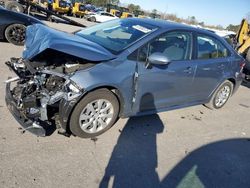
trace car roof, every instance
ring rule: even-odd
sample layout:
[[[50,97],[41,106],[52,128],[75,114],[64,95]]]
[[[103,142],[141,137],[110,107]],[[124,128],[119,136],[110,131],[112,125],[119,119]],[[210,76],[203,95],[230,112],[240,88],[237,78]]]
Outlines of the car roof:
[[[205,34],[216,37],[218,37],[219,36],[213,33],[214,32],[207,31],[207,30],[202,28],[198,28],[184,24],[174,22],[160,19],[156,19],[142,18],[126,18],[128,19],[132,19],[140,21],[157,27],[168,30],[177,29],[187,30],[190,31],[194,31]]]

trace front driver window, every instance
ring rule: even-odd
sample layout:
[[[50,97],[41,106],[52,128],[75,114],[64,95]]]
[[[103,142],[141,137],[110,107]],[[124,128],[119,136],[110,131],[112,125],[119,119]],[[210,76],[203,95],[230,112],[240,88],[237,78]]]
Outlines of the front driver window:
[[[187,32],[169,32],[158,37],[148,44],[141,48],[139,54],[139,58],[138,56],[139,61],[146,61],[148,56],[149,56],[153,53],[160,53],[165,56],[171,61],[176,61],[187,60],[191,59],[191,51],[192,37],[191,33]]]

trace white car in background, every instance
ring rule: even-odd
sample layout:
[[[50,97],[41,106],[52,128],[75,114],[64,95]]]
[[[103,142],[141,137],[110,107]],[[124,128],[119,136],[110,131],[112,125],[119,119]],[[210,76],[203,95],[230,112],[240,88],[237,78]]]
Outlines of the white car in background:
[[[89,13],[86,17],[88,21],[95,22],[103,22],[111,20],[117,19],[119,18],[110,13],[102,11],[99,12],[93,13]]]

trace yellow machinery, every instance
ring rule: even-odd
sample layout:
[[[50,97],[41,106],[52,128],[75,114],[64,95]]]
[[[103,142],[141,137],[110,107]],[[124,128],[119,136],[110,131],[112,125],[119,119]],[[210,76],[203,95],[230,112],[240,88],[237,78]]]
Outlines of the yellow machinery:
[[[237,45],[237,49],[238,53],[243,55],[246,58],[249,63],[250,61],[250,30],[249,25],[246,19],[243,19],[240,26],[239,30],[236,36]]]
[[[116,5],[111,4],[107,4],[107,12],[109,12],[117,17],[124,18],[134,17],[135,16],[131,13],[130,13],[128,8],[124,7],[120,7]]]
[[[86,9],[83,2],[81,1],[72,1],[73,6],[72,7],[72,14],[77,17],[77,16],[82,17],[86,14]]]
[[[67,2],[63,0],[53,0],[52,8],[54,12],[60,13],[61,14],[65,14],[69,12],[70,8],[71,7],[67,6]]]
[[[107,12],[108,12],[112,14],[117,17],[120,17],[121,15],[121,11],[119,10],[119,6],[111,4],[107,4]]]
[[[121,18],[125,18],[134,17],[134,15],[130,13],[128,8],[122,7],[120,7],[121,13],[120,19]]]
[[[110,11],[109,12],[115,16],[118,17],[120,17],[121,13],[119,10],[115,9],[110,9]]]
[[[125,18],[134,17],[134,15],[128,12],[122,12],[122,14],[120,18]]]
[[[239,31],[237,32],[236,39],[237,44],[236,49],[240,55],[241,54],[247,61],[247,62],[243,70],[243,72],[245,75],[245,79],[246,81],[250,81],[250,28],[249,28],[250,26],[247,21],[246,19],[243,19],[239,28]]]

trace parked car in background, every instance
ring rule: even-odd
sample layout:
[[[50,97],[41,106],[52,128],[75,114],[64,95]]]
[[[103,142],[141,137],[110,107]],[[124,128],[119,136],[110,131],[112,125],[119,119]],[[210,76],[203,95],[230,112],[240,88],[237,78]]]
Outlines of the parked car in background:
[[[134,116],[145,115],[200,104],[204,104],[210,108],[219,109],[225,105],[231,95],[236,92],[242,81],[242,72],[245,62],[224,39],[211,32],[180,24],[150,19],[132,18],[134,19],[118,19],[93,26],[73,34],[58,31],[39,24],[28,27],[26,45],[22,59],[12,58],[7,64],[19,76],[6,81],[6,104],[13,115],[25,129],[39,136],[45,136],[47,128],[56,124],[62,134],[71,133],[80,137],[94,137],[103,133],[113,126],[118,118],[124,118]]]
[[[23,45],[25,40],[25,34],[26,28],[28,25],[37,24],[44,24],[44,23],[37,19],[33,17],[20,13],[8,10],[0,6],[0,39],[5,39],[9,42],[16,45]]]
[[[111,20],[117,19],[119,18],[110,13],[102,11],[98,12],[92,12],[87,15],[86,14],[86,18],[88,21],[95,22],[103,22]]]

